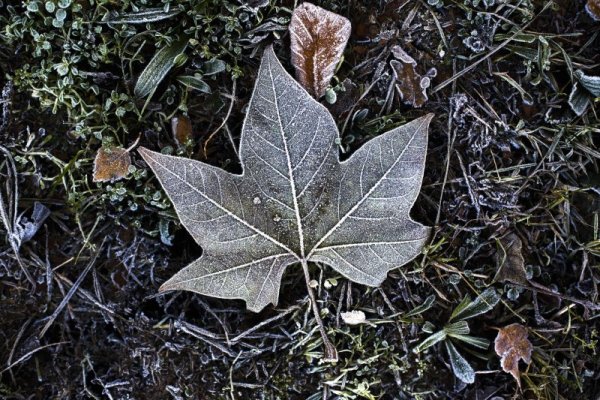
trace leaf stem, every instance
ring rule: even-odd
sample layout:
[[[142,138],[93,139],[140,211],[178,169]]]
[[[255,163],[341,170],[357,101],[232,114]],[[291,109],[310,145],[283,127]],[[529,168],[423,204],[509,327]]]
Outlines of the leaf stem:
[[[310,299],[314,315],[316,320],[322,337],[324,348],[324,361],[330,362],[334,362],[338,361],[337,351],[335,347],[328,337],[326,332],[324,326],[323,322],[320,316],[319,309],[316,301],[316,297],[314,291],[310,285],[310,278],[307,261],[302,258],[301,262],[305,278],[306,285],[307,289]]]

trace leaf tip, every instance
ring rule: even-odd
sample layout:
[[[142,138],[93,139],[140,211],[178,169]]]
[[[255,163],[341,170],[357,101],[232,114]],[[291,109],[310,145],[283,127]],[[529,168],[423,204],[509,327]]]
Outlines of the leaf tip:
[[[154,152],[145,147],[141,146],[137,149],[138,152],[142,157],[146,163],[149,163],[151,158],[151,154],[155,153]]]
[[[247,310],[252,311],[250,312],[258,313],[262,311],[262,309],[266,306],[255,305],[257,304],[251,304],[247,302],[246,305]]]
[[[264,61],[267,57],[272,58],[276,58],[276,57],[274,49],[273,44],[268,44],[265,48],[263,52],[263,59]]]
[[[417,130],[420,134],[427,135],[429,131],[429,127],[431,123],[436,114],[430,113],[427,114],[410,122],[409,124],[415,124]]]
[[[175,290],[177,289],[168,281],[167,281],[160,286],[158,290],[159,293],[162,293]]]
[[[433,113],[429,113],[422,117],[421,117],[427,125],[428,124],[429,124],[435,116],[435,114]]]

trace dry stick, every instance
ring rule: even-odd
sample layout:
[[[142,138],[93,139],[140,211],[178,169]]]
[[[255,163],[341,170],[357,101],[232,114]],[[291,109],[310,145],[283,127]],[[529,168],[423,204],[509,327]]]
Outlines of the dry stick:
[[[234,391],[235,391],[233,379],[233,369],[238,360],[242,354],[242,352],[240,352],[235,358],[231,364],[230,368],[229,369],[229,374],[230,390],[230,394],[232,399],[235,400],[235,396]]]
[[[205,142],[203,148],[204,156],[207,157],[207,147],[209,143],[216,134],[224,127],[230,116],[232,111],[233,106],[235,102],[235,97],[237,80],[234,78],[232,88],[231,101],[226,115],[222,122],[209,136]],[[235,150],[235,145],[234,148]],[[237,154],[237,149],[236,152]]]
[[[31,317],[24,323],[20,329],[14,342],[8,357],[6,364],[9,366],[11,365],[13,356],[16,350],[17,346],[23,335],[27,327],[32,320],[33,318]],[[13,374],[11,369],[10,373],[13,384],[16,384],[16,382]]]
[[[230,357],[234,357],[236,355],[232,351],[227,348],[219,343],[209,339],[201,334],[203,332],[197,332],[197,330],[192,328],[188,325],[181,324],[180,329],[184,332],[218,349],[222,352]],[[193,328],[198,328],[197,326]]]
[[[284,317],[290,313],[297,310],[301,308],[300,306],[296,305],[285,310],[281,313],[260,323],[249,329],[241,333],[229,341],[229,344],[234,344],[250,334],[273,322],[278,320]]]
[[[225,336],[221,334],[217,334],[203,328],[197,326],[188,322],[181,320],[175,320],[174,325],[175,329],[181,329],[188,333],[196,335],[196,334],[211,338],[217,340],[222,340]]]
[[[447,183],[450,166],[450,162],[455,139],[456,135],[452,135],[452,107],[451,112],[448,116],[447,131],[448,145],[446,157],[446,162],[443,180],[440,192],[440,197],[438,203],[438,208],[435,222],[435,226],[438,226],[441,218],[441,214],[442,204],[444,193],[445,187]]]
[[[225,339],[229,342],[229,335],[230,333],[228,328],[224,323],[222,319],[214,312],[210,306],[200,299],[196,299],[197,302],[214,318],[215,318],[223,330]]]
[[[459,72],[446,80],[432,89],[432,94],[442,89],[468,72],[472,70],[481,63],[489,58],[510,43],[513,39],[519,35],[539,16],[548,8],[554,3],[552,1],[548,1],[544,6],[541,11],[537,14],[521,28],[495,48],[483,57],[478,60],[474,63]]]
[[[136,147],[139,142],[141,138],[141,133],[140,133],[135,141],[130,147],[126,149],[127,154],[128,153]]]
[[[88,301],[94,305],[95,305],[101,310],[108,313],[112,315],[120,316],[116,315],[114,310],[112,310],[105,305],[101,303],[99,299],[95,299],[93,295],[88,291],[84,289],[80,288],[79,290],[81,299]],[[72,287],[74,285],[73,282],[64,276],[56,272],[56,278],[61,280]]]
[[[74,294],[77,290],[85,277],[95,263],[102,249],[104,243],[102,243],[99,248],[90,261],[84,270],[77,279],[65,296],[59,305],[53,313],[39,334],[39,338],[42,338],[46,332]]]
[[[577,304],[581,305],[593,311],[600,311],[600,303],[596,303],[589,301],[585,300],[581,300],[571,296],[561,294],[557,292],[554,292],[548,288],[533,281],[529,281],[531,286],[513,283],[513,285],[536,292],[551,296],[561,298],[559,299],[570,301]]]
[[[240,159],[239,150],[238,152],[237,146],[236,144],[229,128],[226,124],[225,126],[225,129],[229,140],[235,153],[237,158]]]
[[[428,11],[431,15],[438,30],[438,32],[445,48],[449,50],[449,47],[444,34],[444,31],[438,19],[433,11],[433,10],[429,4],[423,0],[421,0],[421,4],[426,7]]]
[[[69,343],[69,341],[62,341],[64,342],[59,342],[53,343],[39,347],[27,353],[11,364],[4,369],[0,370],[0,374],[1,374],[11,369],[18,364],[25,360],[32,355],[37,352],[45,348],[62,344]]]
[[[329,361],[334,362],[338,361],[337,351],[335,347],[329,339],[325,330],[323,322],[320,316],[319,311],[314,292],[310,284],[310,277],[308,268],[308,264],[306,260],[302,259],[301,262],[305,278],[306,285],[307,289],[311,302],[313,313],[317,322],[319,330],[320,331],[325,349],[324,354],[324,361]]]
[[[459,161],[459,164],[461,168],[468,191],[468,193],[475,208],[477,213],[477,218],[479,218],[481,212],[480,207],[474,192],[469,182],[469,174],[468,174],[463,162],[462,158],[459,153],[456,149],[456,154]]]

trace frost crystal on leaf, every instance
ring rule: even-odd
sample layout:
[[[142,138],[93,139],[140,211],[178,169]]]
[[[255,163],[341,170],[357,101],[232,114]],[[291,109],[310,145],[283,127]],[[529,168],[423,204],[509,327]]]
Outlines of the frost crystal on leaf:
[[[296,75],[301,84],[316,98],[323,96],[331,79],[334,74],[336,66],[340,59],[350,35],[351,25],[348,19],[307,2],[305,2],[294,10],[289,26],[292,56],[292,63],[296,70]]]
[[[409,212],[419,192],[422,179],[427,143],[427,131],[432,115],[425,116],[388,132],[368,142],[344,162],[340,162],[336,141],[340,135],[330,113],[309,95],[283,68],[270,47],[264,53],[255,87],[243,126],[239,154],[244,174],[236,175],[195,160],[165,155],[141,148],[140,153],[155,173],[173,204],[182,223],[205,252],[202,257],[180,271],[162,286],[161,290],[188,290],[215,297],[245,299],[250,310],[258,311],[270,303],[276,304],[282,275],[288,265],[315,261],[325,263],[354,282],[377,287],[385,278],[388,271],[406,263],[419,254],[429,235],[429,228],[411,220]]]

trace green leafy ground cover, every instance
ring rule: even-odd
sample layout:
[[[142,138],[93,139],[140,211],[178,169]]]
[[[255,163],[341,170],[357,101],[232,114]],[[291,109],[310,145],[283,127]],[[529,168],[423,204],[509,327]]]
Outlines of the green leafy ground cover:
[[[93,160],[100,147],[140,145],[167,153],[194,158],[239,173],[236,153],[240,130],[264,47],[273,42],[279,58],[290,71],[288,26],[294,2],[181,1],[58,1],[3,2],[0,11],[0,58],[2,98],[0,133],[0,188],[2,207],[0,262],[0,398],[368,398],[594,398],[599,388],[598,321],[600,173],[600,124],[593,94],[583,90],[580,116],[569,106],[569,96],[583,74],[599,76],[600,25],[584,11],[585,1],[410,1],[317,2],[321,6],[351,19],[353,32],[327,97],[335,103],[324,102],[339,124],[344,152],[354,151],[368,139],[432,111],[436,115],[431,127],[423,188],[411,216],[435,230],[424,254],[404,268],[393,271],[379,289],[352,284],[328,268],[312,265],[322,317],[341,360],[324,364],[320,336],[297,268],[285,273],[279,305],[256,314],[246,311],[243,302],[218,300],[185,292],[157,295],[159,285],[202,253],[181,227],[169,202],[135,150],[127,178],[115,182],[93,183]],[[502,372],[493,345],[478,349],[476,337],[493,341],[499,328],[517,322],[527,327],[533,348],[531,365],[521,364],[521,390],[511,375]],[[423,108],[407,107],[396,94],[389,62],[394,45],[399,45],[416,60],[419,73],[437,68]],[[501,296],[497,306],[468,320],[468,340],[436,340],[465,330],[464,324],[448,326],[465,296],[476,297],[492,286]],[[183,42],[188,44],[158,85],[139,86],[139,76],[158,50]],[[452,374],[454,350],[477,372],[474,384],[464,384]],[[170,129],[173,116],[188,115],[194,131],[187,143],[175,139]],[[30,241],[23,233],[38,201],[51,213]],[[347,325],[340,314],[352,310],[364,311],[369,324]]]

